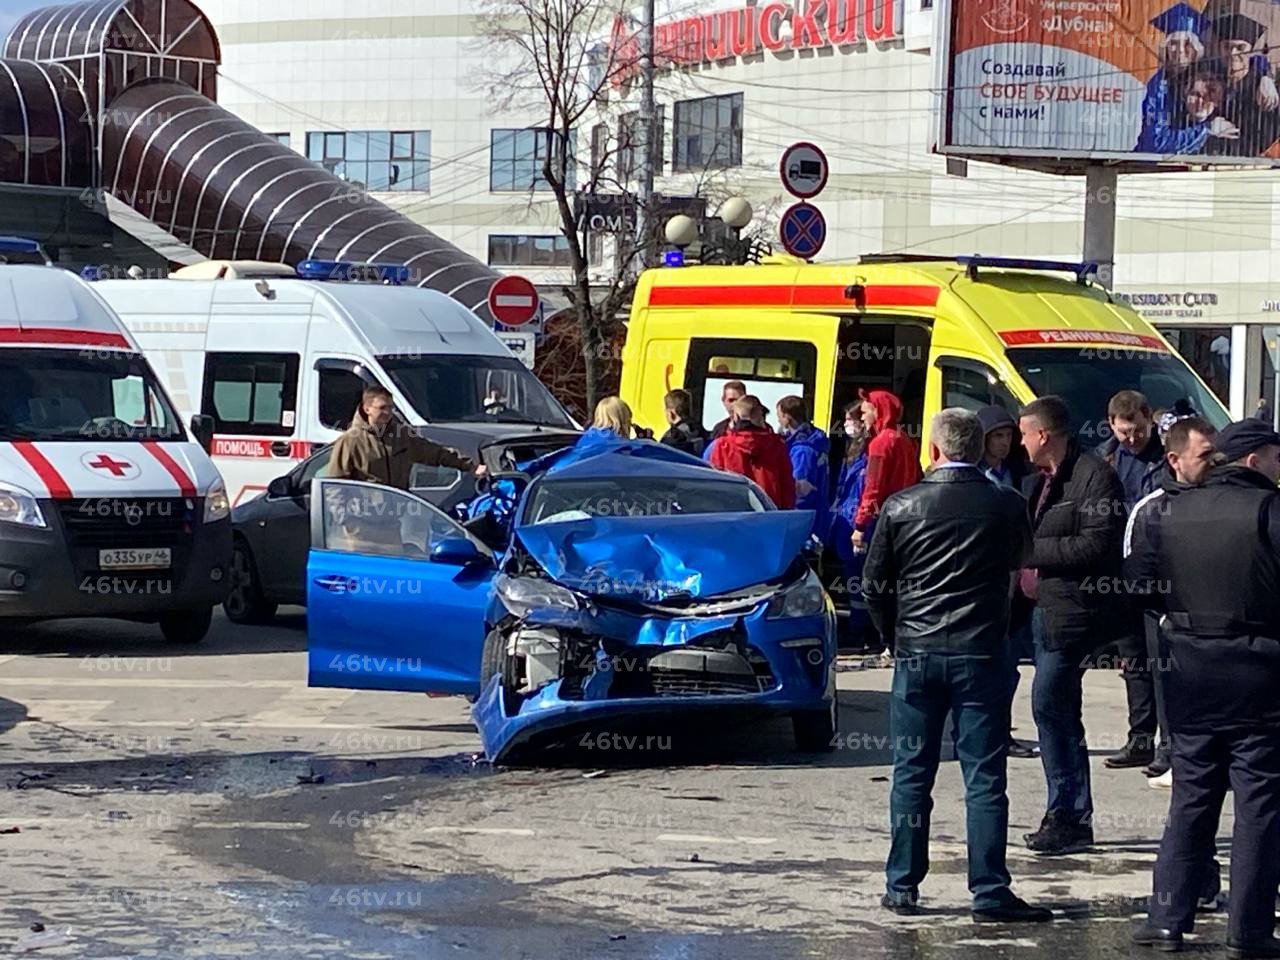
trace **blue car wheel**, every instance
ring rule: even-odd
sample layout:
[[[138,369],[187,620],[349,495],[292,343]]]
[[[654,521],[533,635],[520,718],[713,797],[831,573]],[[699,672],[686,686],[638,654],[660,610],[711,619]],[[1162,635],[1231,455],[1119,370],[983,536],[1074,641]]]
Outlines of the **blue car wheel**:
[[[797,749],[802,752],[811,753],[824,753],[833,751],[838,730],[838,696],[833,695],[828,707],[817,710],[798,711],[792,714],[793,733]]]

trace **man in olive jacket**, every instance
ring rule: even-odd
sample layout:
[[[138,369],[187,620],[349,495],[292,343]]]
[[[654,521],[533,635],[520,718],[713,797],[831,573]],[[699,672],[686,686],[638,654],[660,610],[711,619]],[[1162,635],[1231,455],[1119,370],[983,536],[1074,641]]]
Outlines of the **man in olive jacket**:
[[[415,434],[403,425],[392,423],[393,403],[391,392],[377,385],[365,388],[361,405],[350,427],[335,443],[328,471],[329,477],[377,483],[408,490],[413,467],[417,464],[452,467],[482,476],[487,470],[458,452]]]
[[[1122,545],[1126,514],[1123,489],[1114,470],[1097,455],[1080,449],[1071,433],[1069,409],[1060,397],[1046,395],[1021,410],[1020,431],[1030,461],[1037,470],[1024,481],[1034,535],[1031,556],[1019,579],[1023,595],[1037,603],[1033,616],[1035,668],[1032,703],[1047,783],[1046,813],[1039,830],[1025,837],[1029,849],[1051,855],[1086,850],[1093,842],[1089,759],[1082,713],[1082,680],[1090,656],[1129,625],[1123,614]]]

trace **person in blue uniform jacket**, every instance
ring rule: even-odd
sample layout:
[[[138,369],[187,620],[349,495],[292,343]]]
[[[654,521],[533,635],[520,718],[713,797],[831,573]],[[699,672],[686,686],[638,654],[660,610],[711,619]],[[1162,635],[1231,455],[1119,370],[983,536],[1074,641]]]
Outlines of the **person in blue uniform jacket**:
[[[871,625],[862,596],[860,580],[866,554],[855,552],[852,545],[853,522],[861,501],[866,478],[868,430],[861,416],[861,401],[848,404],[844,410],[843,428],[846,440],[846,452],[838,477],[834,498],[831,504],[829,525],[825,542],[835,552],[841,563],[850,610],[849,627],[853,638],[869,639]]]
[[[796,485],[796,509],[815,511],[814,533],[824,539],[827,531],[830,496],[829,441],[825,432],[810,422],[805,400],[801,396],[789,395],[780,399],[776,406],[778,429],[785,440]]]
[[[1239,128],[1229,117],[1216,114],[1199,120],[1189,115],[1185,97],[1187,88],[1198,66],[1220,66],[1207,63],[1203,37],[1212,31],[1209,20],[1201,12],[1180,1],[1152,19],[1151,24],[1166,35],[1160,50],[1161,66],[1148,81],[1142,108],[1143,124],[1135,152],[1168,155],[1191,155],[1203,152],[1212,136],[1214,142],[1238,140],[1242,134]],[[1264,110],[1274,110],[1280,101],[1266,55],[1258,54],[1249,60],[1249,73],[1256,85],[1256,106]]]

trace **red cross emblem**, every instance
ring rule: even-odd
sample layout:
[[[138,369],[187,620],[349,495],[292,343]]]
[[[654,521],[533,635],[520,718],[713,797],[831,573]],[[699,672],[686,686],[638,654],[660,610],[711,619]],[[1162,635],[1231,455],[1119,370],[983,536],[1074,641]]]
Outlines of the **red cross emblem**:
[[[89,455],[82,461],[86,467],[99,471],[108,472],[115,480],[135,476],[139,473],[139,469],[133,462],[126,460],[117,460],[104,453]]]

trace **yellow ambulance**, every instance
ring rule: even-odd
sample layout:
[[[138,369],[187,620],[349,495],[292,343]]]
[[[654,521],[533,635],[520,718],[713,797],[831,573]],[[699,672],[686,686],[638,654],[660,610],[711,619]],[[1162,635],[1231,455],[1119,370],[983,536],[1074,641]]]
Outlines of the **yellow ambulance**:
[[[665,392],[677,386],[689,390],[707,428],[726,416],[720,393],[725,383],[739,380],[771,410],[780,397],[796,393],[810,400],[814,423],[828,430],[843,419],[843,408],[864,389],[889,389],[904,401],[903,424],[927,452],[927,424],[942,408],[1001,404],[1011,411],[1040,395],[1064,396],[1075,416],[1082,443],[1092,445],[1106,438],[1107,401],[1120,388],[1140,389],[1156,410],[1184,400],[1219,428],[1230,419],[1222,404],[1150,323],[1090,279],[1095,265],[993,257],[940,257],[892,254],[861,257],[856,263],[811,263],[779,257],[753,265],[673,267],[646,270],[637,285],[624,349],[621,393],[642,425],[663,429]]]

